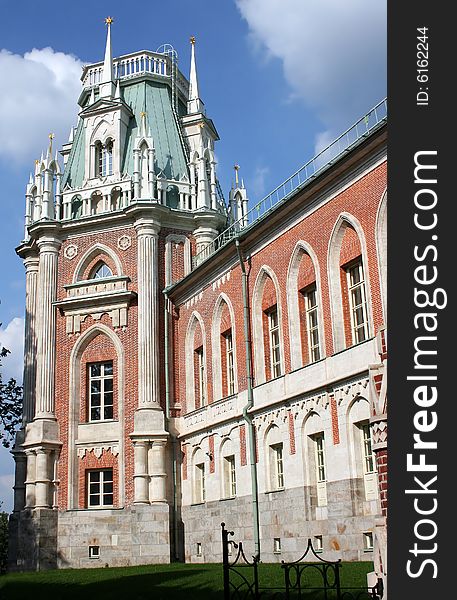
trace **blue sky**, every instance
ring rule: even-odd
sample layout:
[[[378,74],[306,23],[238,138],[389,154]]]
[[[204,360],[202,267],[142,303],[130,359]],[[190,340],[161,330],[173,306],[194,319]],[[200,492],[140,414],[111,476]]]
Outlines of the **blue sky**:
[[[200,0],[176,0],[129,3],[120,0],[92,2],[64,3],[57,11],[54,4],[22,0],[8,5],[0,21],[0,253],[2,264],[0,284],[0,343],[13,351],[3,364],[4,377],[15,376],[20,379],[24,307],[24,270],[14,250],[23,236],[24,191],[34,161],[47,146],[49,132],[56,132],[56,148],[66,141],[70,127],[76,123],[79,80],[82,65],[103,60],[106,31],[103,18],[114,16],[112,30],[114,56],[142,49],[156,50],[163,43],[171,43],[178,52],[180,69],[187,77],[190,57],[189,36],[195,35],[200,94],[221,138],[216,147],[219,178],[226,197],[233,177],[233,165],[238,162],[251,200],[260,199],[386,95],[386,0]],[[11,507],[12,460],[8,452],[0,450],[0,498],[8,511]]]

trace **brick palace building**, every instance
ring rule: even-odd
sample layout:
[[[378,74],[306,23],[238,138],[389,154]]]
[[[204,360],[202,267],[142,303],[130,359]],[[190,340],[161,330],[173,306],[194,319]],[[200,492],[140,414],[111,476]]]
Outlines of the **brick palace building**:
[[[238,175],[226,202],[218,182],[214,149],[219,135],[199,95],[193,38],[189,81],[179,70],[172,46],[112,58],[109,19],[105,61],[84,67],[77,125],[60,151],[63,167],[50,146],[27,183],[25,238],[16,251],[24,261],[26,274],[26,326],[23,423],[13,451],[16,464],[14,512],[10,520],[12,569],[138,564],[182,560],[190,562],[221,561],[220,522],[225,521],[252,554],[260,552],[264,562],[299,558],[309,537],[327,559],[374,560],[378,575],[385,571],[385,521],[387,513],[386,342],[386,106],[384,102],[255,207]]]

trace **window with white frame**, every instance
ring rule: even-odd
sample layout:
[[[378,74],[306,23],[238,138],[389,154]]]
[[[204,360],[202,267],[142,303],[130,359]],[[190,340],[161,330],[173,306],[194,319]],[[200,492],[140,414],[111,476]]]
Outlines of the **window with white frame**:
[[[370,423],[366,421],[358,424],[360,435],[361,448],[364,482],[366,500],[375,500],[378,496],[378,486],[376,464],[375,458],[372,447],[372,441]]]
[[[205,367],[203,347],[202,346],[195,350],[196,372],[195,390],[198,395],[200,402],[200,406],[204,406],[206,404],[205,383]]]
[[[271,479],[272,489],[284,489],[284,479],[283,456],[283,443],[277,443],[270,446]]]
[[[101,262],[96,265],[91,274],[89,278],[90,279],[96,279],[110,277],[114,276],[110,268],[103,262]]]
[[[270,366],[272,378],[276,378],[282,375],[281,364],[280,341],[278,311],[276,306],[267,311],[269,333],[270,353]]]
[[[95,148],[96,174],[99,177],[104,177],[113,174],[113,141],[109,140],[103,145],[99,142],[96,143]]]
[[[363,266],[361,260],[359,260],[347,268],[348,288],[350,309],[352,336],[354,345],[364,341],[368,338],[368,329],[367,306],[365,283]]]
[[[365,532],[363,533],[364,545],[364,551],[367,552],[372,552],[373,550],[373,533],[371,532]]]
[[[205,480],[205,467],[204,463],[200,463],[195,466],[195,503],[201,503],[205,502],[206,497]]]
[[[223,335],[225,342],[226,364],[227,395],[231,396],[235,394],[234,361],[233,350],[233,339],[231,329]]]
[[[312,439],[314,443],[316,480],[317,484],[317,502],[318,506],[327,506],[327,494],[326,483],[327,479],[326,466],[325,443],[324,432],[313,434]]]
[[[88,364],[89,382],[89,421],[100,421],[113,419],[113,361],[107,361]]]
[[[225,496],[228,498],[236,496],[236,467],[235,458],[234,454],[229,456],[225,456],[223,460]]]
[[[317,291],[315,284],[304,290],[305,307],[306,313],[306,324],[308,341],[309,355],[309,362],[316,362],[321,358],[320,349],[318,318]]]
[[[114,502],[113,487],[113,469],[104,469],[102,470],[93,470],[87,472],[87,502],[88,508],[103,507],[112,507]]]

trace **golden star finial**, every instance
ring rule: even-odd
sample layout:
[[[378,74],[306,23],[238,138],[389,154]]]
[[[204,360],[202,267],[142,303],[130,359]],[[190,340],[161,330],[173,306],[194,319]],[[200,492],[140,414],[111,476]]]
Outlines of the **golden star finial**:
[[[190,43],[193,45],[195,45],[196,40],[195,36],[191,36],[190,39]]]
[[[238,172],[240,168],[241,167],[237,164],[235,164],[233,168],[234,168],[235,172],[235,179],[237,186],[239,182],[238,176]]]
[[[147,113],[143,111],[140,113],[141,118],[145,118]]]
[[[114,20],[111,16],[107,16],[109,17],[105,18],[105,24],[110,25],[114,22]]]
[[[35,165],[38,165],[40,161],[37,159],[35,161]]]

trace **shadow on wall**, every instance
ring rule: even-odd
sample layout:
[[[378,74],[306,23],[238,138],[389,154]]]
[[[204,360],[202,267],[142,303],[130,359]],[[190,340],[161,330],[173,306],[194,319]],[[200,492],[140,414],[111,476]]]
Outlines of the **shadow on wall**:
[[[51,600],[78,600],[82,598],[102,600],[113,600],[125,598],[132,600],[176,600],[185,598],[185,600],[220,600],[223,594],[222,575],[222,565],[197,566],[189,565],[185,567],[181,565],[171,566],[150,565],[141,567],[76,570],[72,569],[35,574],[11,574],[0,578],[0,600],[30,600],[30,598]]]

